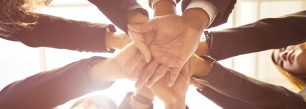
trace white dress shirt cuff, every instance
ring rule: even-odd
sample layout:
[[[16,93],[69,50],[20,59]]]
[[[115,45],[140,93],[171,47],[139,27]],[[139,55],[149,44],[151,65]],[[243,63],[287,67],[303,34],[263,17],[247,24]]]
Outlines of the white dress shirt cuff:
[[[203,9],[208,15],[210,19],[210,20],[207,26],[209,26],[211,24],[215,17],[217,13],[217,9],[216,8],[212,3],[208,1],[198,0],[193,0],[187,7],[184,11],[189,10],[187,9],[198,8]]]

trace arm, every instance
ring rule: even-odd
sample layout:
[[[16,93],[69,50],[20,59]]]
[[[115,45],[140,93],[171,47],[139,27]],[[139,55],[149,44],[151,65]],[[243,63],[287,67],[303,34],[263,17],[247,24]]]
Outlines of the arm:
[[[234,28],[227,29],[219,31],[214,31],[209,34],[211,40],[208,44],[210,49],[209,52],[210,55],[217,60],[219,60],[231,57],[242,54],[250,53],[269,49],[280,48],[290,45],[297,44],[301,43],[306,41],[306,11],[304,11],[279,18],[271,18],[263,19],[253,23],[238,27]]]
[[[205,69],[200,74],[200,69],[194,76],[204,84],[212,89],[217,91],[227,96],[243,102],[247,104],[251,107],[259,107],[265,109],[273,109],[271,108],[283,109],[300,108],[306,106],[306,102],[304,101],[302,97],[295,93],[290,91],[283,87],[277,86],[259,81],[248,77],[237,72],[223,67],[219,63],[212,64],[212,65],[210,70]],[[211,65],[211,64],[203,65],[207,67]]]
[[[17,81],[9,85],[3,89],[0,93],[0,107],[7,109],[20,109],[24,108],[31,109],[50,109],[57,106],[62,104],[70,100],[78,97],[90,92],[97,90],[102,90],[112,85],[113,81],[98,81],[91,78],[88,74],[89,70],[89,66],[93,66],[95,62],[105,60],[105,58],[97,57],[92,57],[94,58],[85,59],[75,62],[60,68],[48,71],[42,72],[27,78],[23,80]]]
[[[113,46],[110,44],[106,45],[109,40],[114,38],[112,33],[116,31],[115,30],[114,26],[106,24],[97,24],[81,21],[76,21],[48,15],[38,14],[37,20],[37,24],[31,28],[26,30],[22,30],[17,33],[13,34],[11,37],[18,41],[19,41],[29,46],[34,47],[48,47],[65,49],[82,51],[99,52],[105,52],[109,48]],[[110,32],[106,32],[108,28]],[[113,39],[111,44],[114,42]]]
[[[240,101],[234,98],[228,96],[211,88],[206,86],[202,83],[200,82],[196,79],[192,77],[191,80],[191,84],[195,86],[196,87],[198,92],[212,101],[224,109],[252,109],[257,107],[250,107],[253,106],[249,104],[242,101]]]
[[[102,90],[109,87],[113,82],[116,79],[127,77],[127,73],[133,70],[133,71],[138,71],[133,69],[133,66],[138,60],[141,55],[137,49],[137,48],[132,45],[129,45],[120,53],[114,57],[107,59],[100,57],[93,57],[88,59],[84,59],[70,64],[63,67],[48,71],[36,74],[23,80],[18,81],[11,84],[5,88],[0,92],[0,107],[7,109],[19,109],[23,108],[32,109],[49,109],[57,106],[77,97],[81,96],[90,92],[98,90]]]
[[[136,0],[88,0],[93,4],[106,16],[118,27],[122,30],[127,33],[128,29],[127,30],[128,18],[128,14],[132,11],[136,11],[148,17],[148,15],[147,11],[140,6],[137,2]]]
[[[233,9],[236,2],[236,0],[182,0],[182,8],[181,8],[183,12],[187,10],[189,8],[197,8],[205,10],[208,14],[210,19],[210,23],[209,23],[207,28],[209,28],[214,27],[227,22],[227,20]]]

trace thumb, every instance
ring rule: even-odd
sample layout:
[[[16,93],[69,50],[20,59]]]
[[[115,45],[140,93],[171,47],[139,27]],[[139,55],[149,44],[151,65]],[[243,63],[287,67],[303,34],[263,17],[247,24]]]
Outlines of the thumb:
[[[142,33],[153,31],[155,31],[157,24],[157,22],[154,18],[153,20],[149,20],[148,22],[137,24],[128,24],[128,29],[135,32]]]

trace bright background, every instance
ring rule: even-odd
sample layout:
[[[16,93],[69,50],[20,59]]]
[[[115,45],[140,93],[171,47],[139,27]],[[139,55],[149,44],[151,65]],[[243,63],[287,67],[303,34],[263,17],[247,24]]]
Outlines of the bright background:
[[[79,52],[61,49],[43,48],[31,48],[16,42],[11,42],[0,38],[0,48],[2,51],[0,57],[0,64],[1,68],[0,77],[0,89],[4,88],[7,85],[15,81],[45,70],[50,70],[62,66],[80,59],[89,57],[93,55],[111,56],[113,54],[103,53],[93,53]],[[234,10],[227,23],[212,30],[215,30],[237,26],[253,22],[259,19],[270,17],[276,17],[306,9],[306,0],[238,0]],[[225,66],[233,69],[251,77],[274,84],[283,86],[293,91],[295,91],[281,75],[277,71],[273,66],[270,58],[271,50],[261,52],[243,55],[225,60],[220,62]],[[103,14],[86,0],[54,0],[50,5],[37,11],[39,12],[59,16],[72,19],[79,20],[101,23],[111,23]],[[103,91],[98,91],[92,94],[102,94],[115,100],[119,104],[126,92],[133,90],[133,82],[126,80],[118,80],[111,88]],[[196,92],[195,88],[191,87],[188,92],[187,97],[187,105],[192,109],[221,109],[211,101]],[[150,14],[152,14],[152,10],[148,6],[146,0],[138,0],[143,6],[149,10]],[[159,100],[155,100],[155,109],[162,109],[163,105]],[[67,109],[74,102],[72,101],[59,107],[61,109]]]

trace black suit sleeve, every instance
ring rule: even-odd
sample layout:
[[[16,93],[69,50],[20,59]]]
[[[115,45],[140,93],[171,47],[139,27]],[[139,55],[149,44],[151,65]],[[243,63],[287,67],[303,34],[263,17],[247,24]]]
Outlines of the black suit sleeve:
[[[208,1],[213,4],[216,8],[216,15],[214,19],[211,24],[210,24],[208,28],[214,27],[222,24],[227,22],[227,20],[233,9],[235,4],[236,4],[236,0],[202,0],[204,1]],[[194,1],[192,0],[182,0],[182,8],[180,8],[184,11],[188,5],[192,2]]]
[[[147,16],[149,16],[148,15],[147,11],[140,6],[137,2],[136,0],[88,0],[97,7],[103,14],[109,18],[112,22],[113,23],[122,30],[126,32],[127,34],[127,16],[128,12],[132,11],[133,10],[139,11],[141,13]]]
[[[96,81],[92,79],[88,75],[88,68],[97,61],[101,61],[105,59],[101,57],[93,57],[88,59],[84,59],[70,64],[60,68],[44,72],[39,73],[35,75],[29,77],[23,80],[17,81],[7,86],[2,90],[0,92],[0,108],[3,109],[50,109],[57,106],[62,104],[70,100],[81,96],[93,91],[100,90],[107,88],[112,85],[113,82],[106,82]]]
[[[231,57],[242,54],[249,53],[271,49],[284,47],[290,45],[302,43],[306,41],[306,11],[304,11],[279,18],[271,18],[263,19],[253,23],[238,27],[234,28],[227,29],[219,31],[214,31],[210,33],[212,39],[210,44],[210,55],[217,60],[219,60]]]
[[[8,40],[19,41],[28,46],[33,47],[48,47],[64,49],[75,50],[79,51],[100,52],[106,52],[107,50],[105,44],[105,40],[106,30],[108,27],[111,31],[115,31],[114,26],[106,24],[97,24],[88,22],[71,20],[66,19],[49,15],[38,14],[37,19],[37,24],[28,29],[21,30],[11,36]]]
[[[212,89],[217,91],[227,96],[243,102],[250,105],[248,106],[251,107],[255,107],[261,109],[301,109],[306,107],[306,103],[301,96],[295,93],[290,91],[283,87],[270,84],[259,81],[248,77],[237,72],[223,67],[219,64],[215,63],[212,68],[210,73],[204,77],[197,79],[200,79],[204,84]]]

